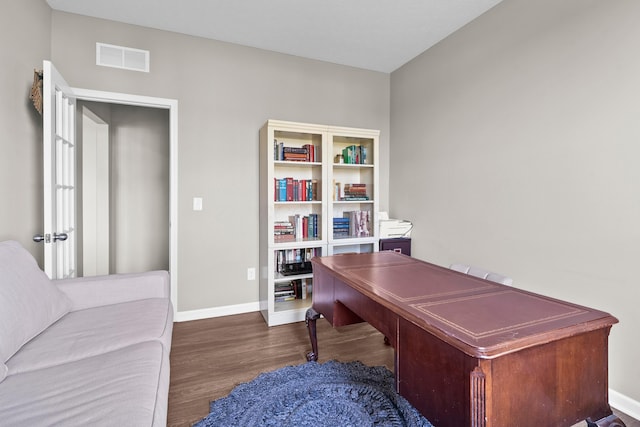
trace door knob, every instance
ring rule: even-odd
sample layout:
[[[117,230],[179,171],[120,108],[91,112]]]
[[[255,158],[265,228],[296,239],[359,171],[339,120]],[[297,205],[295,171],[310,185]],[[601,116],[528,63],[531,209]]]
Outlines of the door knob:
[[[68,236],[67,233],[54,233],[53,238],[54,241],[63,241],[67,240]]]
[[[49,234],[41,235],[43,234],[37,234],[32,237],[34,242],[41,242],[50,243],[51,241],[51,235]],[[54,233],[53,236],[53,241],[64,241],[68,239],[68,237],[67,233]]]

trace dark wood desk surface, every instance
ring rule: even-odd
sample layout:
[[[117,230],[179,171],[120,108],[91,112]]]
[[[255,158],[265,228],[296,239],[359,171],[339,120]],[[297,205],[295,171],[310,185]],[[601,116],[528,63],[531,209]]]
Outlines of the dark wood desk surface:
[[[346,254],[312,259],[314,274],[313,306],[308,315],[308,323],[313,323],[312,346],[316,352],[314,316],[321,314],[335,327],[366,320],[384,334],[396,350],[396,378],[398,390],[437,426],[550,426],[571,425],[585,418],[600,419],[600,425],[611,425],[611,411],[608,405],[607,344],[609,330],[618,320],[607,313],[470,276],[393,252],[379,252],[367,254]],[[547,412],[537,418],[534,411]]]

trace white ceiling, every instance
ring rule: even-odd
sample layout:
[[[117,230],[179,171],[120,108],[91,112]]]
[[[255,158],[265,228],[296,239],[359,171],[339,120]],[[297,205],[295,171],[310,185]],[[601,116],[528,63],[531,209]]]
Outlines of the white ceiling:
[[[387,73],[393,71],[491,8],[503,0],[245,0],[45,0],[53,9],[68,12],[244,45],[314,59]]]

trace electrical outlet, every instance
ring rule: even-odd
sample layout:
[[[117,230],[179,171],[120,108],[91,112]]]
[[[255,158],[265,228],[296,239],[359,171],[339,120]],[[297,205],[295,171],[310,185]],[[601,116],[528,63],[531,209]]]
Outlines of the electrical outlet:
[[[256,272],[255,268],[251,268],[253,267],[247,269],[247,280],[251,281],[256,279]]]
[[[202,211],[203,209],[203,199],[200,197],[194,197],[193,200],[193,210],[196,211]]]

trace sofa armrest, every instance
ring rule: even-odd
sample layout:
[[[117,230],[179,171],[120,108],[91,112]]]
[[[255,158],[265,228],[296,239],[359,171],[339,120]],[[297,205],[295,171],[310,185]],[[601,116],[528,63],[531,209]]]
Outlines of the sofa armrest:
[[[153,271],[143,273],[121,274],[53,280],[54,284],[72,301],[72,311],[150,298],[170,298],[170,279],[167,271]]]

